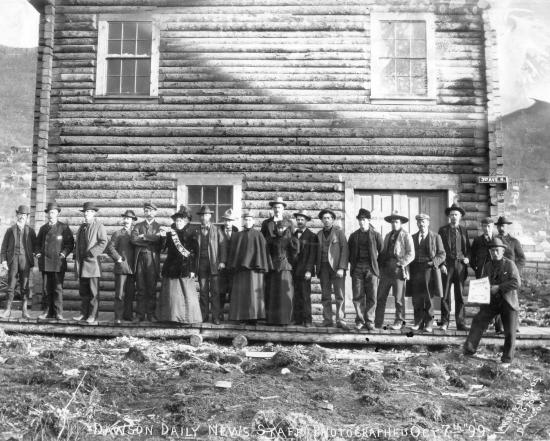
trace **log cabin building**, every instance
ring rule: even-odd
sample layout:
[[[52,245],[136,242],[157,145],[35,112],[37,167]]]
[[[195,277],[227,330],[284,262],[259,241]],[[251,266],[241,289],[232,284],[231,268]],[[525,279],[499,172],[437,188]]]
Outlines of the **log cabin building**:
[[[466,224],[474,236],[479,218],[500,212],[497,188],[477,183],[478,176],[502,174],[502,157],[497,124],[499,90],[496,75],[496,39],[485,0],[186,0],[29,0],[41,14],[34,133],[32,202],[37,226],[43,222],[46,203],[55,199],[62,207],[61,217],[75,229],[81,221],[80,206],[88,200],[100,206],[99,218],[112,234],[125,208],[140,214],[143,201],[152,199],[160,208],[157,216],[165,223],[180,203],[197,209],[203,203],[215,207],[217,221],[226,208],[251,210],[259,222],[270,215],[268,202],[278,195],[288,201],[288,211],[304,209],[314,217],[314,227],[321,227],[315,215],[326,206],[336,211],[347,236],[357,227],[355,216],[360,206],[373,210],[374,222],[384,233],[383,217],[395,209],[412,218],[420,211],[430,213],[434,230],[446,222],[443,209],[456,200],[467,211]],[[113,289],[110,265],[106,264],[101,296]],[[66,299],[78,300],[77,282],[67,280]],[[406,225],[416,232],[415,221]]]

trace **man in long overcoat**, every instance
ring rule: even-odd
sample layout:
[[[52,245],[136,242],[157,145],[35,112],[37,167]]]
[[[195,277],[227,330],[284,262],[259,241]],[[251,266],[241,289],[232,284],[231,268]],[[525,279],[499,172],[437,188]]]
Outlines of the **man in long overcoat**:
[[[489,278],[490,286],[490,303],[481,305],[479,311],[473,319],[470,331],[464,346],[464,352],[468,355],[475,354],[480,340],[491,321],[495,316],[500,314],[504,328],[504,348],[501,360],[506,365],[513,360],[515,348],[517,318],[519,307],[518,295],[517,291],[521,285],[521,280],[518,269],[514,262],[504,256],[506,246],[500,238],[494,238],[490,245],[491,260],[487,262],[481,275]]]
[[[445,252],[441,237],[436,233],[429,229],[430,216],[424,213],[421,213],[416,216],[417,224],[419,231],[412,235],[415,253],[415,257],[410,265],[411,287],[412,299],[414,311],[414,324],[411,329],[416,330],[422,329],[426,332],[433,332],[433,324],[434,310],[432,300],[433,297],[443,297],[443,291],[440,267],[445,261]]]
[[[331,209],[322,209],[318,215],[323,224],[323,229],[318,232],[318,246],[316,266],[316,271],[321,284],[323,313],[323,320],[320,327],[332,327],[334,323],[332,313],[332,290],[334,290],[335,301],[336,305],[336,326],[345,330],[350,329],[344,320],[345,310],[345,273],[347,269],[349,256],[348,244],[344,233],[341,228],[333,224],[336,219],[336,215]]]
[[[468,275],[468,266],[470,261],[471,249],[467,229],[460,225],[461,218],[465,215],[465,211],[460,207],[453,203],[452,206],[447,208],[445,212],[449,219],[449,223],[439,229],[439,234],[442,239],[446,255],[446,259],[445,264],[441,267],[443,276],[444,292],[444,296],[441,303],[441,329],[446,331],[449,325],[451,308],[451,287],[454,286],[455,319],[458,330],[468,330],[465,323],[464,300],[464,285]]]
[[[43,296],[42,303],[43,311],[39,318],[52,318],[63,319],[63,286],[64,278],[67,267],[66,257],[74,250],[74,237],[68,225],[57,220],[61,210],[58,204],[54,202],[48,204],[45,210],[48,222],[41,226],[37,237],[36,256],[38,260],[38,265],[43,277]]]
[[[381,234],[370,224],[371,212],[361,207],[356,218],[359,223],[359,229],[353,232],[348,239],[350,270],[350,274],[352,279],[353,301],[356,313],[356,329],[359,330],[365,327],[369,330],[373,330],[377,303],[377,293],[380,275],[378,263],[379,254],[382,250],[383,246],[383,240]]]
[[[131,233],[133,226],[133,222],[138,220],[133,210],[126,210],[122,215],[123,228],[115,232],[112,236],[106,248],[106,253],[114,260],[115,294],[114,312],[115,318],[115,323],[119,324],[122,320],[133,321],[133,304],[135,292],[135,280],[134,276],[135,270],[135,254],[134,247],[131,243]]]
[[[492,242],[494,234],[493,229],[494,222],[492,218],[486,217],[481,222],[482,234],[473,239],[471,247],[471,257],[470,264],[475,273],[476,278],[479,278],[485,265],[490,259],[489,244]]]
[[[75,266],[75,274],[79,281],[79,293],[81,300],[81,305],[80,316],[76,317],[75,320],[84,320],[88,323],[95,323],[97,319],[99,308],[99,280],[101,276],[100,254],[102,254],[106,247],[108,242],[108,238],[106,230],[102,223],[96,219],[98,208],[92,202],[86,202],[80,211],[83,213],[84,221],[80,226],[77,232],[76,236],[74,256]]]
[[[203,323],[208,321],[211,312],[213,324],[220,324],[220,318],[219,277],[219,272],[225,268],[227,257],[227,253],[226,244],[218,227],[211,222],[211,218],[214,213],[209,206],[202,206],[198,213],[200,220],[200,227],[196,234],[196,239],[199,246],[199,251],[196,257],[196,266],[198,273],[200,295],[199,299]]]
[[[232,208],[226,210],[222,216],[223,224],[220,228],[220,234],[226,250],[226,255],[225,267],[219,271],[218,281],[219,283],[220,312],[218,317],[220,321],[224,319],[224,314],[223,314],[225,303],[229,303],[232,284],[232,272],[228,267],[227,260],[229,256],[229,252],[231,248],[231,244],[239,230],[234,224],[236,218]]]
[[[34,251],[36,244],[36,236],[35,232],[31,227],[27,225],[27,219],[30,213],[30,207],[21,204],[16,211],[16,223],[7,230],[3,239],[0,254],[0,261],[3,267],[8,269],[7,305],[2,317],[6,318],[10,317],[14,295],[15,287],[18,280],[22,299],[22,318],[29,318],[27,311],[27,307],[30,296],[29,280],[31,268],[34,266]]]
[[[400,215],[396,211],[383,219],[390,224],[392,229],[385,237],[382,251],[379,256],[379,260],[381,279],[378,287],[375,317],[375,327],[379,328],[383,327],[386,304],[390,289],[392,289],[395,303],[395,319],[391,329],[398,330],[404,326],[405,322],[405,294],[406,282],[409,278],[409,265],[413,260],[415,256],[414,245],[410,234],[402,228],[403,223],[408,222],[408,218]]]
[[[136,316],[135,320],[140,321],[148,320],[155,321],[157,282],[160,276],[160,256],[162,245],[161,230],[160,225],[155,219],[157,208],[152,202],[145,202],[143,208],[145,219],[134,226],[131,236],[131,242],[135,247],[135,273],[137,289],[137,301]]]
[[[307,222],[311,221],[311,217],[302,210],[293,214],[297,222],[297,227],[293,234],[299,241],[299,252],[294,262],[293,269],[294,301],[294,321],[296,325],[312,326],[311,293],[311,280],[315,273],[315,264],[317,256],[318,239],[316,234],[311,231],[307,226]]]

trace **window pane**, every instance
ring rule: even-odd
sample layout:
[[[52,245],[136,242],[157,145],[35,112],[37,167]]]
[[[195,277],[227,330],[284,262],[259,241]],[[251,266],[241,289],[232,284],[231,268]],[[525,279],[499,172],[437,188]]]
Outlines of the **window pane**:
[[[137,45],[137,54],[140,55],[150,55],[151,53],[151,41],[149,40],[138,40]]]
[[[201,186],[188,186],[188,203],[189,205],[193,204],[200,205],[202,201],[201,200]]]
[[[136,62],[133,58],[128,60],[122,60],[122,75],[125,76],[135,76],[135,68]]]
[[[230,186],[219,186],[218,189],[218,203],[221,204],[232,204],[232,187]]]
[[[137,67],[136,71],[136,75],[141,76],[149,76],[150,74],[150,59],[144,59],[142,60],[136,60]]]
[[[399,57],[409,57],[410,55],[410,41],[408,40],[396,40],[396,56]]]
[[[411,73],[413,77],[424,77],[427,75],[426,68],[426,61],[424,60],[411,60]]]
[[[123,31],[123,40],[128,41],[136,41],[137,23],[135,22],[124,22]]]
[[[413,23],[412,34],[412,38],[415,39],[425,40],[426,38],[426,27],[425,22],[415,22]]]
[[[414,94],[421,95],[426,95],[427,93],[427,87],[426,78],[413,78],[412,81],[412,91]]]
[[[134,40],[129,40],[131,41],[124,40],[123,43],[122,53],[125,54],[135,55],[136,53],[136,41]]]
[[[398,22],[395,26],[395,38],[398,39],[410,39],[411,37],[411,27],[412,27],[410,22]]]
[[[426,42],[423,40],[412,40],[411,43],[411,57],[414,58],[425,58],[426,56]]]
[[[378,42],[380,54],[381,54],[386,57],[394,57],[395,55],[395,40],[391,39],[392,40],[382,40]]]
[[[222,217],[226,210],[232,208],[232,205],[226,204],[228,205],[219,205],[217,209],[216,220],[216,222],[220,223],[223,221]]]
[[[396,76],[401,77],[410,75],[410,61],[407,59],[397,59],[396,62]]]
[[[121,60],[119,59],[111,59],[107,60],[107,75],[110,76],[120,76],[121,72]]]
[[[201,204],[188,204],[188,207],[191,214],[195,221],[199,220],[198,219],[198,215],[196,214],[200,209]]]
[[[121,39],[122,35],[122,23],[120,22],[109,22],[109,29],[108,38],[111,39]]]
[[[135,87],[134,85],[135,81],[135,77],[132,77],[124,76],[120,79],[122,80],[121,89],[121,93],[126,94],[131,94],[135,92]]]
[[[395,74],[395,60],[393,59],[381,59],[380,62],[381,68],[381,72],[383,76],[394,76]]]
[[[392,22],[382,22],[380,23],[381,33],[381,38],[384,39],[391,39],[395,38],[394,36],[395,28],[395,24]]]
[[[396,91],[396,77],[394,76],[385,76],[381,78],[382,86],[387,92],[391,93],[395,93]]]
[[[397,91],[398,93],[402,93],[409,94],[410,92],[410,79],[407,77],[398,77],[397,80]]]
[[[148,95],[150,92],[150,78],[149,76],[145,77],[141,76],[137,76],[139,77],[136,77],[136,93],[142,95]]]
[[[107,94],[119,94],[120,92],[120,77],[118,76],[108,76],[107,79],[107,91],[106,89]]]
[[[217,201],[216,200],[216,187],[214,186],[204,186],[203,189],[203,203],[206,204],[211,205],[215,205]]]
[[[109,40],[108,43],[108,54],[117,54],[115,55],[121,54],[121,40]]]
[[[151,23],[144,22],[140,22],[139,24],[138,22],[138,31],[137,38],[140,40],[146,40],[151,41],[152,37],[152,30],[151,32],[152,27]]]

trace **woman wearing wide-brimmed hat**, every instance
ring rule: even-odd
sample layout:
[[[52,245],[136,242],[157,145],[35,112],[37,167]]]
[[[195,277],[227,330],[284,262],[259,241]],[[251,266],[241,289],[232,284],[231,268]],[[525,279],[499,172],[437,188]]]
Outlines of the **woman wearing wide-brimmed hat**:
[[[195,286],[196,258],[198,251],[198,244],[194,235],[190,230],[189,225],[192,217],[187,207],[183,206],[172,216],[174,222],[169,228],[161,226],[161,234],[164,238],[164,249],[168,252],[162,268],[162,287],[157,303],[155,316],[157,320],[162,321],[190,324],[203,322],[199,302],[199,296]]]

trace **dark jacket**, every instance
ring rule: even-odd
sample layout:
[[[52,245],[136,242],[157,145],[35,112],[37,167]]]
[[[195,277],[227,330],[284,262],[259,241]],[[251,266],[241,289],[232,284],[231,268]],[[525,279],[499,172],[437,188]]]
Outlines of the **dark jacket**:
[[[196,273],[196,257],[199,250],[198,243],[194,234],[187,224],[182,230],[176,230],[173,223],[171,232],[167,233],[165,240],[163,240],[164,248],[167,252],[167,256],[162,269],[162,277],[175,278],[189,277],[191,273]],[[172,237],[175,233],[183,246],[191,253],[188,257],[184,257],[177,248]]]
[[[446,256],[441,237],[429,229],[427,236],[430,262],[433,264],[431,270],[426,276],[426,266],[420,264],[419,260],[420,246],[420,233],[418,232],[412,235],[415,253],[415,258],[410,266],[411,278],[415,280],[422,279],[419,274],[415,274],[415,271],[421,271],[425,278],[425,284],[427,292],[432,296],[443,297],[443,287],[440,267],[445,261]],[[414,284],[407,284],[407,290],[412,297],[413,293],[411,290]]]
[[[482,277],[489,276],[490,285],[499,285],[499,290],[498,292],[511,307],[515,310],[519,310],[518,290],[521,285],[521,280],[518,269],[514,262],[507,258],[503,257],[501,266],[497,265],[491,260],[486,263],[482,273]],[[491,295],[491,301],[492,303],[495,297]]]
[[[210,272],[213,276],[218,274],[218,267],[219,263],[226,263],[227,259],[227,241],[224,240],[221,232],[218,226],[210,223],[208,238],[208,254],[210,265]],[[199,247],[199,251],[196,256],[197,261],[196,264],[196,268],[199,268],[200,248],[203,237],[201,233],[201,225],[195,232],[195,238]]]
[[[6,232],[3,239],[0,254],[0,263],[6,261],[8,265],[11,265],[14,257],[18,226],[14,223]],[[23,235],[23,239],[25,255],[29,263],[30,267],[34,267],[34,252],[36,245],[36,235],[34,230],[27,225],[24,225],[22,233]]]
[[[373,271],[376,276],[380,276],[378,261],[379,252],[381,254],[383,247],[383,240],[382,235],[371,226],[370,226],[367,232],[370,246],[370,264]],[[359,260],[359,239],[361,231],[360,228],[351,234],[348,240],[350,271],[353,271]]]
[[[65,272],[67,267],[66,258],[74,250],[74,238],[72,233],[67,224],[58,221],[55,225],[51,226],[47,223],[40,228],[37,238],[36,253],[41,255],[38,259],[38,263],[40,271],[45,272]],[[65,258],[59,254],[62,253]]]
[[[260,230],[262,234],[266,240],[270,237],[275,237],[276,235],[276,227],[275,222],[273,216],[271,216],[263,221]]]
[[[228,268],[233,271],[252,270],[264,273],[270,271],[272,268],[271,260],[267,251],[267,247],[266,240],[260,232],[252,228],[250,229],[244,229],[235,234],[231,241],[231,246],[228,261]]]
[[[134,274],[135,270],[135,252],[134,247],[131,243],[131,232],[123,228],[121,230],[114,232],[106,248],[106,253],[112,258],[115,263],[114,270],[114,274]],[[122,258],[122,263],[117,261]]]
[[[318,239],[316,234],[312,232],[309,228],[306,228],[299,239],[297,238],[297,234],[295,231],[294,236],[299,240],[300,245],[298,254],[296,257],[294,265],[294,277],[304,277],[306,272],[310,272],[313,277],[315,274],[315,263],[317,256]]]
[[[508,234],[504,235],[497,236],[502,239],[507,246],[503,256],[513,261],[516,265],[519,271],[521,271],[525,265],[526,260],[525,255],[519,240],[513,237]]]
[[[288,229],[280,236],[271,237],[267,239],[267,245],[268,253],[271,259],[273,267],[273,271],[292,271],[294,262],[299,251],[300,243],[296,237],[292,236],[291,232]]]
[[[101,277],[101,267],[99,257],[104,251],[108,241],[108,238],[105,227],[98,220],[94,220],[87,228],[85,233],[83,229],[86,224],[82,224],[79,228],[76,235],[74,255],[76,276],[86,278]],[[78,245],[79,239],[84,233],[87,246],[85,254],[80,255],[80,250]]]
[[[338,271],[339,269],[346,270],[348,265],[349,251],[347,241],[344,233],[341,228],[337,226],[333,226],[328,238],[329,243],[328,254],[328,261],[333,271]],[[322,238],[324,234],[323,228],[317,233],[318,241],[316,271],[318,276],[321,267],[322,251]]]
[[[135,247],[135,259],[134,268],[136,268],[140,253],[147,249],[151,251],[157,273],[157,277],[160,272],[160,253],[163,245],[163,241],[159,234],[160,232],[160,224],[154,220],[151,224],[148,231],[145,219],[144,221],[137,223],[132,230],[131,238],[131,242]],[[142,234],[144,234],[143,238],[137,237]]]
[[[479,278],[482,272],[485,265],[490,259],[489,246],[490,240],[486,240],[485,235],[481,235],[473,239],[471,247],[471,256],[470,265],[474,271],[476,278]]]
[[[444,226],[439,229],[439,234],[442,240],[446,255],[446,261],[450,262],[452,258],[451,255],[451,240],[450,233],[451,227],[449,224]],[[470,259],[471,253],[470,243],[467,230],[462,226],[458,226],[461,243],[462,255],[457,257],[460,259],[465,258]]]

